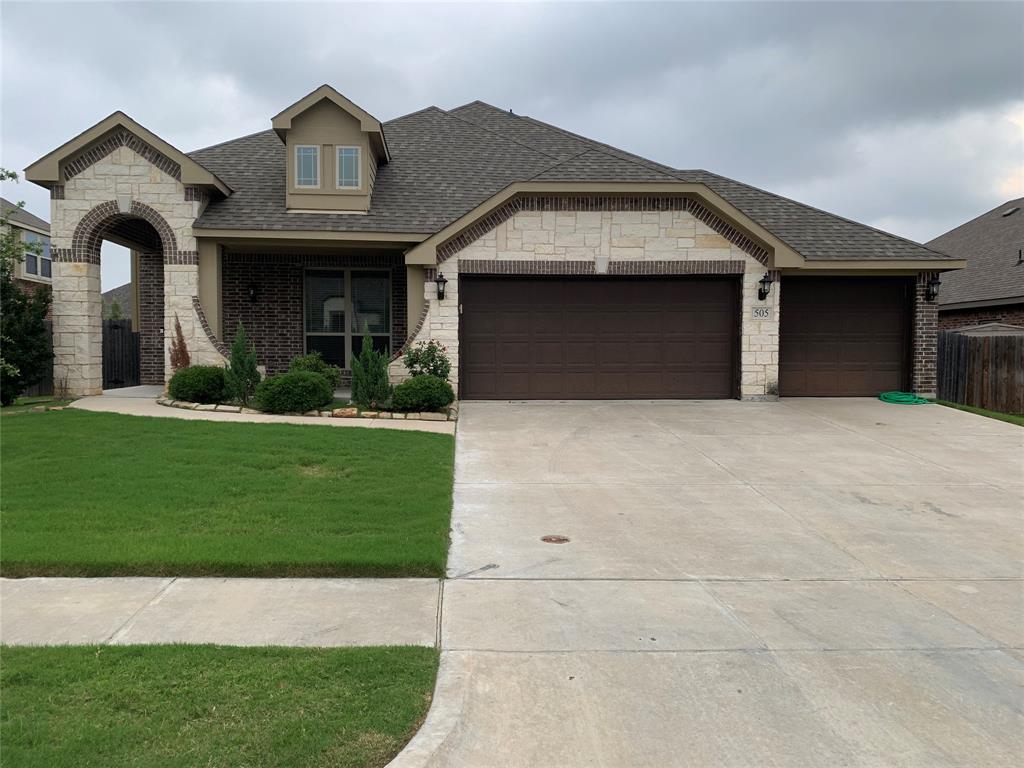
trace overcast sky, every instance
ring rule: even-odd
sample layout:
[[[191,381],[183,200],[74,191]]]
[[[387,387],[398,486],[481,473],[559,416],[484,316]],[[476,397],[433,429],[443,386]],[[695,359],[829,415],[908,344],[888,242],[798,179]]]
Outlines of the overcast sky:
[[[1024,3],[702,3],[366,5],[230,2],[26,3],[0,2],[2,37],[1,164],[20,172],[26,165],[119,108],[184,152],[267,128],[272,115],[326,81],[383,121],[433,104],[446,109],[479,98],[680,168],[705,168],[924,242],[1024,191]],[[24,182],[2,193],[48,219],[47,191]],[[104,290],[129,279],[126,253],[114,247],[103,265]]]

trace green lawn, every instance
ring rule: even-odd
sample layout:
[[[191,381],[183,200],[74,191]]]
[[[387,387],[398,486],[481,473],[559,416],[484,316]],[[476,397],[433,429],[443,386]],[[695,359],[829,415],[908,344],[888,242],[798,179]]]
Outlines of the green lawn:
[[[233,648],[218,646],[168,646],[78,647],[3,647],[0,679],[3,695],[0,729],[4,768],[228,768],[380,767],[386,764],[412,736],[429,708],[438,660],[435,649],[410,647],[328,649]]]
[[[70,409],[2,419],[0,449],[3,494],[0,521],[0,576],[222,575],[237,576],[443,576],[446,555],[451,501],[454,439],[450,436],[411,431],[289,425],[235,424],[90,413]]]
[[[1019,415],[997,412],[942,400],[936,400],[935,402],[941,405],[957,409],[1024,427],[1024,415]]]

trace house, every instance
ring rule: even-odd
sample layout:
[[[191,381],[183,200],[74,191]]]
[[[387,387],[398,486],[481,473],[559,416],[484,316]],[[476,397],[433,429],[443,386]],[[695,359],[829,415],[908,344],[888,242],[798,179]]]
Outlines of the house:
[[[23,262],[16,267],[15,280],[23,290],[34,291],[39,285],[50,285],[52,281],[52,260],[50,240],[50,227],[47,222],[6,199],[0,198],[0,207],[3,217],[25,243],[38,244],[38,252],[26,252]]]
[[[398,354],[410,342],[433,339],[445,344],[453,361],[452,379],[462,398],[773,398],[784,395],[853,396],[903,388],[930,395],[935,390],[936,296],[939,273],[965,266],[962,259],[706,171],[676,169],[478,101],[445,111],[433,106],[383,123],[326,84],[272,117],[270,129],[186,154],[118,111],[30,165],[25,177],[49,189],[52,201],[57,372],[80,395],[100,390],[100,244],[105,238],[134,249],[143,382],[162,383],[170,372],[165,341],[179,321],[194,363],[221,363],[238,325],[243,323],[269,373],[284,370],[295,355],[315,349],[334,364],[347,365],[367,330],[374,346],[391,354],[394,379],[405,373]]]
[[[110,318],[114,311],[115,304],[119,311],[121,319],[134,320],[135,286],[130,282],[116,287],[102,293],[103,317]]]
[[[939,329],[953,330],[990,323],[1024,326],[1024,209],[1024,197],[1007,202],[953,229],[929,242],[928,246],[966,260],[966,268],[942,278],[942,288],[939,299]]]

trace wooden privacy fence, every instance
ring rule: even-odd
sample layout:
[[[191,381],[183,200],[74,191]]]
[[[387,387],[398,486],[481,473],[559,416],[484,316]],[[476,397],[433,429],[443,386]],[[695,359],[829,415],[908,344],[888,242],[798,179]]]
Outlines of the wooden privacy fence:
[[[104,389],[137,386],[140,382],[140,345],[138,332],[133,332],[131,320],[104,320],[102,332],[102,385]]]
[[[1024,335],[1010,336],[971,336],[948,331],[938,333],[937,376],[937,398],[944,400],[1000,412],[1018,414],[1024,413]]]

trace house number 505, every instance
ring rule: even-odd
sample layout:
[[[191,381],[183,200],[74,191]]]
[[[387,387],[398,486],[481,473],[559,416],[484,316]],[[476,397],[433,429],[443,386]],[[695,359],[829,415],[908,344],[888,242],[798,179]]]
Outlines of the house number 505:
[[[760,307],[756,306],[752,308],[752,319],[763,320],[768,320],[772,319],[772,307]]]

